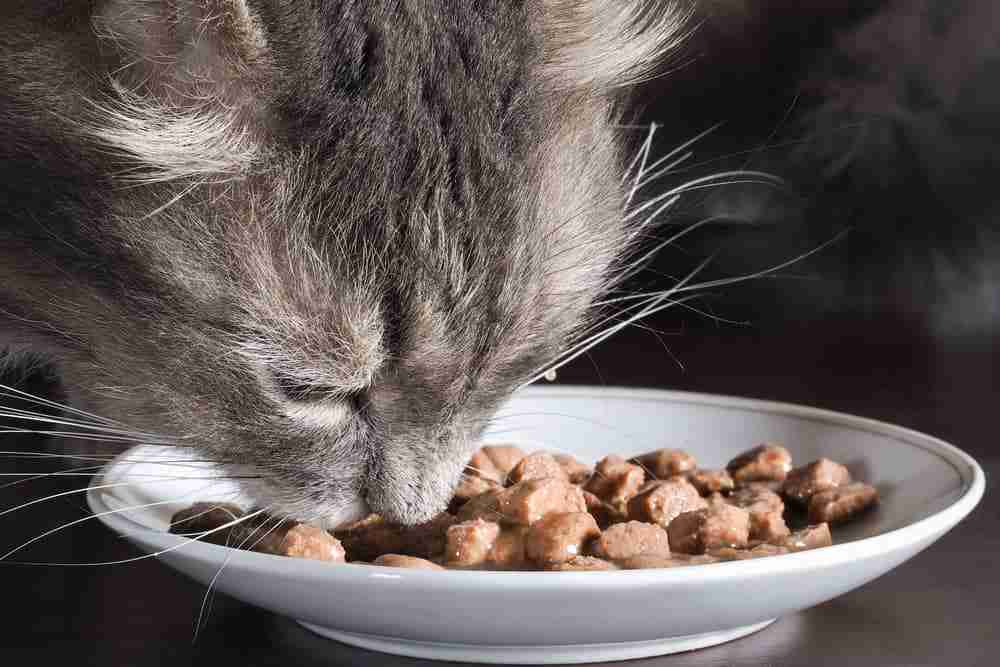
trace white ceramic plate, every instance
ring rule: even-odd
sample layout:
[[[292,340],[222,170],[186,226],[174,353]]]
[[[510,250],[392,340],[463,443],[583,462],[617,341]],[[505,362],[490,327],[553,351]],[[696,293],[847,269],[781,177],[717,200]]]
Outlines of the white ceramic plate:
[[[645,390],[547,387],[525,390],[503,410],[489,439],[542,442],[592,461],[610,452],[631,455],[659,447],[686,448],[705,466],[721,466],[738,452],[765,440],[783,441],[800,464],[824,455],[847,464],[856,478],[876,484],[883,498],[880,508],[859,521],[834,532],[834,547],[768,558],[662,570],[564,573],[400,570],[363,565],[335,565],[240,551],[192,541],[165,532],[171,513],[197,500],[224,500],[235,491],[228,483],[208,480],[211,471],[156,462],[184,458],[176,452],[147,447],[134,448],[109,465],[87,494],[90,506],[109,527],[198,581],[209,583],[225,565],[214,586],[233,597],[295,619],[323,635],[360,647],[423,658],[498,663],[565,663],[628,659],[676,652],[720,643],[757,631],[775,619],[841,595],[891,570],[934,542],[972,510],[984,494],[984,473],[972,458],[938,439],[884,423],[801,406],[716,396]]]

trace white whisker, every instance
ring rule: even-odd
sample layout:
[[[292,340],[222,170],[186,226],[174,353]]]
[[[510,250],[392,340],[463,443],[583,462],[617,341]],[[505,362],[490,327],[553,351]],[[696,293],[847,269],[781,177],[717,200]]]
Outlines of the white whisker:
[[[23,543],[19,546],[11,550],[0,556],[0,561],[4,561],[12,555],[32,544],[61,531],[89,520],[123,512],[176,503],[179,499],[160,501],[106,511],[86,516],[64,524],[41,534]],[[0,514],[1,516],[14,510],[9,510]],[[50,496],[50,498],[58,497],[65,494],[57,494],[57,496]],[[78,491],[87,491],[87,489],[83,489]]]
[[[633,262],[629,269],[617,280],[621,281],[625,281],[641,271],[661,250],[675,242],[679,239],[688,234],[703,226],[719,220],[720,216],[712,216],[692,224],[659,243],[649,251]],[[666,206],[670,206],[676,199],[676,198],[667,202]],[[652,218],[659,214],[659,210],[650,217]]]
[[[89,417],[97,421],[112,424],[125,425],[112,419],[99,416],[73,407],[40,397],[30,393],[4,384],[0,384],[0,396],[6,395],[3,392],[10,392],[14,394],[19,398],[31,402],[84,416]]]
[[[90,425],[77,422],[73,422],[63,419],[20,413],[16,410],[11,412],[4,408],[0,408],[0,417],[5,417],[28,421],[32,421],[83,428],[92,431],[134,437],[139,438],[143,437],[156,438],[166,440],[173,439],[164,436],[136,431],[94,425]]]
[[[98,485],[62,492],[29,501],[15,507],[0,511],[0,517],[1,517],[37,504],[64,497],[86,493],[92,490],[97,491],[112,488],[118,488],[126,486],[134,486],[134,482],[118,482],[108,484]]]
[[[122,560],[87,563],[58,562],[54,563],[12,561],[10,564],[40,566],[73,567],[91,567],[126,564],[157,557],[197,542],[202,538],[221,531],[260,515],[267,510],[262,509],[215,528],[197,534],[196,538],[192,538],[181,535],[177,535],[185,541],[178,545],[140,556]],[[148,507],[148,505],[120,509],[114,512],[126,511]],[[106,512],[99,515],[88,516],[75,522],[79,523],[87,519],[95,518],[112,512]],[[165,501],[156,504],[166,504],[172,502],[177,502],[182,499],[177,499],[173,501]],[[7,556],[2,556],[0,561],[4,560]]]
[[[243,549],[249,540],[269,522],[265,520],[248,535],[240,544],[235,547],[233,552],[227,555],[227,556],[209,583],[204,597],[199,612],[192,641],[196,642],[200,632],[203,619],[207,622],[207,617],[210,612],[210,600],[213,588],[218,579],[235,554],[237,549]],[[272,517],[275,521],[274,525],[263,533],[248,549],[251,550],[278,528],[283,523],[284,519],[280,517]]]
[[[690,273],[673,287],[662,294],[640,304],[642,310],[623,321],[610,327],[605,331],[596,334],[585,340],[557,359],[554,364],[547,367],[519,387],[520,388],[538,380],[547,372],[551,370],[557,370],[623,329],[632,323],[664,308],[676,305],[669,299],[712,261],[714,254],[702,262]]]
[[[643,176],[654,136],[658,126],[654,122],[650,126],[648,135],[640,152],[641,158],[641,162],[632,187],[627,197],[625,204],[626,210],[639,188],[639,183]],[[623,182],[628,178],[628,173],[623,179]]]
[[[702,289],[734,284],[766,276],[810,257],[843,238],[848,233],[846,229],[835,236],[812,249],[796,257],[766,269],[745,275],[731,278],[719,279],[680,288],[675,292],[685,292],[696,289]]]

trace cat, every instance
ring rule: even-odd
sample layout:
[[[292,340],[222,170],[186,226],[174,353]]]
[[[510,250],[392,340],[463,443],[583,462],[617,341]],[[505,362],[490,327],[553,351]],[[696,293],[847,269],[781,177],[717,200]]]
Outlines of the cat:
[[[498,406],[519,387],[548,370],[595,321],[595,301],[627,272],[638,223],[627,216],[629,153],[618,125],[627,85],[652,75],[688,28],[686,4],[653,0],[157,0],[21,1],[2,3],[0,45],[0,205],[0,345],[13,358],[31,355],[53,364],[75,410],[124,422],[136,440],[185,445],[241,478],[249,496],[273,513],[332,526],[372,511],[404,524],[420,523],[443,510],[479,435]]]

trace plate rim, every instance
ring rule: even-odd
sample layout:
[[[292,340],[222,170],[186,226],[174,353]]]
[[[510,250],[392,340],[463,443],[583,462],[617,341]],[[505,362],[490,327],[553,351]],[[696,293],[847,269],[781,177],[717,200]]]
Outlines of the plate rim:
[[[527,588],[534,590],[584,583],[592,588],[615,588],[688,581],[696,574],[699,581],[739,578],[777,569],[784,571],[810,570],[897,551],[929,537],[936,538],[962,521],[979,503],[985,492],[985,473],[976,460],[956,446],[929,434],[880,420],[801,404],[720,394],[651,388],[578,386],[531,386],[513,396],[605,398],[683,403],[778,414],[852,427],[894,438],[940,458],[954,469],[963,482],[962,493],[955,501],[927,517],[883,533],[828,547],[767,558],[660,569],[589,572],[560,572],[477,570],[426,571],[350,563],[332,567],[327,563],[238,550],[158,531],[120,514],[103,514],[111,508],[99,498],[105,491],[96,488],[123,458],[143,445],[130,448],[107,463],[93,479],[86,494],[88,506],[106,526],[118,534],[141,542],[148,551],[148,543],[160,544],[171,543],[170,552],[186,548],[183,556],[204,562],[218,563],[225,558],[231,567],[238,562],[246,567],[270,571],[281,570],[289,576],[323,576],[332,583],[342,578],[393,579],[398,586],[410,583],[420,586],[455,583],[464,587],[475,581],[480,587]]]

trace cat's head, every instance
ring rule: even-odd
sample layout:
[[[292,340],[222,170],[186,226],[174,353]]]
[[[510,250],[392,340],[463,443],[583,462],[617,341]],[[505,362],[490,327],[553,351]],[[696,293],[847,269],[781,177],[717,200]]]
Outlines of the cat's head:
[[[34,95],[23,79],[4,95],[3,138],[28,123],[30,143],[0,147],[0,158],[28,165],[7,191],[16,219],[0,224],[6,273],[0,299],[18,339],[54,353],[71,390],[86,407],[144,430],[167,436],[254,478],[244,482],[257,501],[279,513],[336,523],[368,508],[401,522],[418,522],[443,509],[481,430],[502,401],[559,355],[615,272],[630,235],[623,218],[622,159],[615,123],[616,86],[646,71],[675,37],[680,21],[675,3],[614,0],[489,1],[107,0],[83,24],[80,16],[63,31],[63,49],[80,49],[76,63],[56,65],[56,46],[31,59],[36,74],[58,67],[49,85],[63,88]],[[40,177],[57,185],[44,197],[23,181]],[[56,39],[37,26],[35,40]]]

